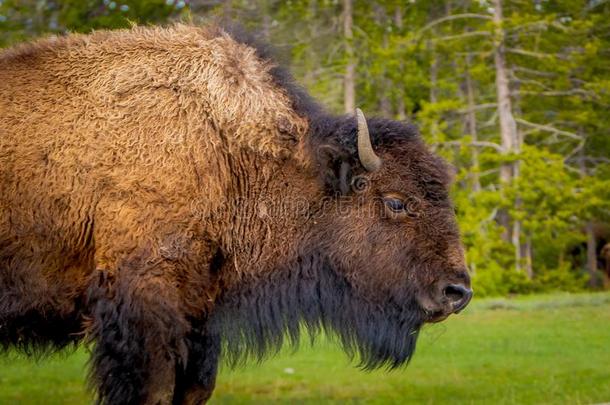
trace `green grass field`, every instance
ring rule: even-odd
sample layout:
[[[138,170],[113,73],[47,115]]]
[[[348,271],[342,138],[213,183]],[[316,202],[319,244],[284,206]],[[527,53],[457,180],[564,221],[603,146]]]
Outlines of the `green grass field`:
[[[422,332],[416,356],[408,367],[394,372],[361,372],[349,363],[344,354],[331,342],[320,339],[314,347],[305,344],[294,354],[288,350],[261,365],[252,364],[237,370],[222,369],[212,404],[325,403],[351,403],[397,404],[448,403],[525,404],[531,403],[564,404],[586,404],[610,402],[610,293],[535,296],[513,299],[477,300],[463,313],[440,324],[426,326]],[[36,363],[16,356],[0,360],[0,404],[86,404],[92,401],[84,386],[86,352],[82,350],[74,354],[59,356]]]

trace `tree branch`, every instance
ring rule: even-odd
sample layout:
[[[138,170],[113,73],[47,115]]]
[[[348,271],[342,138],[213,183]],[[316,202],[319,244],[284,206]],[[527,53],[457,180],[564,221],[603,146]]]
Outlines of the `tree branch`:
[[[549,27],[556,28],[561,31],[566,32],[568,28],[564,25],[555,21],[534,21],[515,26],[507,31],[513,32],[517,32],[523,29],[532,28],[537,29],[535,28],[541,29],[539,28],[545,29]]]
[[[513,65],[512,70],[521,72],[537,76],[546,77],[552,78],[557,77],[557,73],[539,71],[534,69],[527,68],[519,66],[514,66]]]
[[[475,111],[483,110],[488,109],[495,108],[497,107],[497,103],[483,103],[485,104],[481,104],[473,106],[469,108],[465,108],[457,110],[458,113],[462,114],[466,114]]]
[[[422,34],[433,27],[442,23],[458,19],[464,19],[468,18],[479,19],[491,20],[493,18],[487,15],[472,13],[464,13],[462,14],[455,14],[446,16],[431,22],[425,26],[420,30],[419,29],[418,35]]]
[[[521,91],[517,93],[524,95],[532,95],[549,96],[553,97],[554,96],[564,96],[581,95],[590,97],[595,95],[594,93],[581,89],[570,89],[572,90],[554,91],[538,91],[540,92],[532,91]]]
[[[540,124],[533,123],[520,118],[516,118],[515,121],[523,125],[541,130],[541,131],[550,132],[554,134],[561,135],[580,141],[582,141],[582,136],[578,135],[574,133],[558,129],[548,125]]]
[[[519,54],[521,55],[547,59],[556,57],[556,55],[552,54],[543,53],[514,48],[505,48],[507,52],[509,52],[515,54]]]
[[[501,145],[491,142],[483,141],[475,141],[468,143],[463,143],[459,141],[447,141],[443,142],[439,142],[434,145],[441,146],[466,146],[483,147],[487,147],[492,148],[501,153],[505,152],[504,149]]]
[[[455,35],[441,37],[432,39],[431,41],[434,42],[448,41],[470,37],[481,36],[491,36],[490,32],[486,31],[473,31]]]
[[[566,163],[573,157],[577,154],[584,148],[585,144],[585,139],[583,138],[573,150],[564,158],[564,162],[566,162]]]
[[[497,110],[495,110],[489,119],[480,125],[480,128],[484,128],[489,127],[496,124],[498,118],[498,114]]]

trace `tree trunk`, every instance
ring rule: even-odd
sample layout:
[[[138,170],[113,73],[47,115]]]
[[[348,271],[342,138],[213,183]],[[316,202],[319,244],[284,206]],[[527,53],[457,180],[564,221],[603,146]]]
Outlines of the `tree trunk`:
[[[438,70],[438,56],[436,51],[434,41],[428,41],[427,46],[428,50],[431,54],[431,58],[429,76],[430,87],[429,91],[429,95],[430,103],[435,104],[438,100],[437,92]],[[439,135],[440,131],[438,123],[438,120],[434,120],[431,124],[430,130],[431,142],[435,143],[439,142]],[[433,37],[437,34],[433,29]]]
[[[355,112],[355,80],[356,82],[355,61],[353,47],[353,33],[352,29],[353,25],[353,17],[352,0],[343,0],[343,6],[344,34],[347,62],[344,77],[344,109],[346,113],[350,114]]]
[[[526,241],[524,245],[523,252],[525,268],[526,273],[529,279],[532,279],[534,275],[533,266],[533,250],[532,239],[531,235],[527,235]]]
[[[586,261],[586,269],[590,277],[589,282],[589,287],[599,287],[601,280],[599,276],[597,264],[597,242],[594,230],[594,225],[592,221],[588,221],[585,226],[585,230],[587,242]],[[585,160],[585,149],[584,147],[579,150],[579,163],[580,175],[583,179],[588,175]],[[578,132],[582,134],[582,129]]]
[[[593,223],[589,221],[586,225],[587,245],[587,265],[586,263],[587,271],[590,275],[589,284],[592,288],[593,287],[597,286],[599,282],[599,278],[597,264],[597,241],[594,232]]]
[[[471,136],[473,143],[478,141],[478,136],[475,106],[474,85],[470,74],[471,54],[469,53],[466,57],[465,81],[466,89],[467,106],[468,110],[466,118],[466,125],[468,134]],[[479,158],[479,152],[477,147],[472,147],[471,164],[472,169],[471,178],[473,191],[477,192],[481,191],[480,177],[479,173],[480,169]]]
[[[405,97],[403,83],[401,83],[398,92],[398,100],[396,108],[396,115],[399,120],[405,120],[407,116],[406,113],[406,109],[404,97]],[[394,23],[398,30],[402,32],[403,26],[403,11],[400,3],[396,5],[394,16]],[[402,65],[402,61],[400,65],[402,72],[403,63]]]
[[[381,79],[381,93],[379,96],[379,110],[382,116],[386,118],[393,118],[393,114],[392,101],[390,97],[391,90],[393,86],[392,80],[390,79],[388,70],[384,67]],[[375,11],[375,21],[381,28],[386,26],[390,23],[385,9],[380,3],[373,7]],[[383,30],[382,41],[382,46],[384,50],[388,50],[388,34],[386,30]]]
[[[263,37],[267,42],[271,42],[271,13],[270,9],[271,7],[270,0],[263,0],[259,3],[262,10],[262,33]]]
[[[505,53],[504,34],[502,25],[503,21],[502,0],[493,0],[495,33],[494,59],[496,74],[496,91],[500,126],[501,142],[503,149],[503,153],[508,154],[518,152],[519,143],[516,122],[513,115]],[[521,259],[520,246],[520,224],[515,222],[511,228],[511,220],[509,214],[505,211],[499,214],[499,222],[504,227],[503,240],[512,242],[515,248],[516,266],[519,269]],[[517,167],[511,163],[503,163],[500,169],[500,181],[505,186],[509,185],[512,181],[516,173]]]
[[[526,253],[528,248],[531,249],[531,240],[529,247],[523,248],[521,241],[522,225],[520,220],[513,218],[512,225],[511,240],[513,245],[515,258],[515,268],[517,271],[521,271],[522,262],[526,259]],[[514,163],[512,168],[513,180],[520,176],[520,164],[518,161]],[[518,194],[514,203],[515,212],[521,210],[523,205],[521,197]],[[531,279],[533,274],[528,273],[528,277]],[[519,152],[520,148],[516,148],[515,152]]]
[[[232,21],[233,15],[233,7],[232,0],[225,0],[223,1],[222,10],[222,16],[223,20],[228,21]]]
[[[427,46],[431,55],[431,60],[429,76],[430,85],[429,96],[431,103],[436,103],[438,99],[437,94],[438,68],[438,56],[436,52],[436,48],[433,41],[428,41]]]
[[[494,14],[493,19],[496,26],[496,42],[494,52],[494,58],[496,74],[496,88],[502,145],[506,153],[513,152],[516,148],[518,139],[516,122],[513,115],[511,102],[508,76],[506,62],[504,44],[504,32],[502,26],[503,15],[502,14],[502,0],[493,0],[494,8]],[[512,164],[503,164],[501,172],[501,180],[506,183],[510,183],[513,175],[512,170]]]

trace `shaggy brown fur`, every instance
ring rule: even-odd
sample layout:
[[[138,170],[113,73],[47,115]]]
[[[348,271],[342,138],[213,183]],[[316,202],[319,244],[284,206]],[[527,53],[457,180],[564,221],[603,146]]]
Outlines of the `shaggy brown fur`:
[[[451,282],[468,284],[461,245],[447,193],[449,178],[445,164],[427,150],[411,126],[386,120],[369,120],[370,133],[384,167],[370,174],[359,164],[355,147],[356,125],[353,117],[329,117],[258,47],[217,27],[200,28],[178,25],[168,28],[147,28],[50,38],[0,53],[0,345],[32,351],[59,348],[84,338],[94,343],[91,380],[103,404],[203,403],[211,396],[222,344],[234,359],[252,355],[260,357],[280,344],[285,333],[296,341],[302,323],[315,332],[320,326],[334,331],[348,351],[357,351],[364,366],[399,365],[410,359],[421,323],[448,315],[437,299],[439,284]],[[398,198],[406,207],[395,213],[388,204]]]

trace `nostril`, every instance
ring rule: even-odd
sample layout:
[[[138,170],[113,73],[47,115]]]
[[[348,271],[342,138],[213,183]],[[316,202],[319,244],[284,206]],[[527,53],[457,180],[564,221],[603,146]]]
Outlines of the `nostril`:
[[[451,302],[455,302],[461,300],[466,294],[466,289],[465,287],[461,285],[451,284],[446,287],[443,291],[444,296],[448,298]]]
[[[472,296],[472,290],[460,284],[450,284],[443,289],[443,295],[449,300],[452,305],[455,312],[462,310],[469,302]]]

